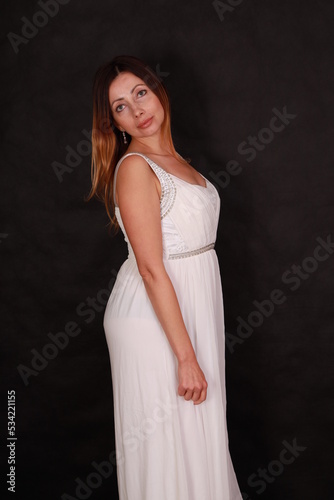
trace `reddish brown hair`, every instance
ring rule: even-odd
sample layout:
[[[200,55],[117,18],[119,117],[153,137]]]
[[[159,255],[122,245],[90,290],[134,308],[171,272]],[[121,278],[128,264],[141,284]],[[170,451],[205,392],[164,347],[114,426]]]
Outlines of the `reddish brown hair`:
[[[95,196],[104,203],[111,225],[117,233],[119,226],[115,214],[115,202],[113,198],[113,175],[118,161],[125,153],[127,148],[131,141],[131,137],[127,135],[128,145],[124,144],[122,133],[116,126],[113,118],[109,100],[109,88],[114,79],[122,72],[129,72],[142,79],[158,98],[164,110],[164,119],[161,129],[161,139],[163,143],[168,145],[171,154],[180,161],[174,147],[171,132],[171,114],[169,97],[165,87],[156,74],[149,66],[135,56],[116,56],[112,61],[101,66],[95,74],[93,85],[93,111],[91,175],[92,187],[86,199],[87,202]]]

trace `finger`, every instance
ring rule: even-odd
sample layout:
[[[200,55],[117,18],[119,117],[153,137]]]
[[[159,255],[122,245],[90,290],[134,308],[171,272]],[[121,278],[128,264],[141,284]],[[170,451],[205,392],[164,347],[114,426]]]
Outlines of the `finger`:
[[[201,393],[200,398],[196,401],[194,401],[194,405],[196,405],[201,404],[204,400],[205,402],[205,400],[207,396],[207,390],[206,388],[201,391]]]
[[[194,389],[192,397],[193,402],[194,401],[196,401],[200,398],[201,394],[201,390],[199,389]]]
[[[184,396],[185,400],[189,401],[190,400],[192,399],[192,395],[193,391],[189,390],[187,390]]]
[[[180,386],[179,385],[178,392],[179,396],[184,396],[186,393],[186,389],[184,387]]]

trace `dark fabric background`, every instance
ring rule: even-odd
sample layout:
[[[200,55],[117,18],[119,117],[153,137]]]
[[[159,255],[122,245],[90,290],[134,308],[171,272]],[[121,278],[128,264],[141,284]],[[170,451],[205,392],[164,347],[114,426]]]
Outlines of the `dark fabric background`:
[[[333,498],[332,450],[333,396],[333,211],[333,98],[333,2],[316,0],[227,0],[223,2],[160,0],[16,1],[2,6],[2,159],[0,248],[2,273],[2,407],[1,437],[3,457],[2,497],[28,500],[117,499],[112,390],[109,358],[102,325],[104,308],[118,270],[128,252],[121,232],[114,239],[107,233],[107,217],[101,202],[83,202],[90,187],[90,134],[92,115],[92,78],[99,65],[122,53],[141,57],[158,72],[171,94],[172,128],[176,149],[217,186],[221,197],[221,212],[216,249],[220,262],[226,317],[226,371],[229,447],[244,499],[295,500],[329,500]],[[7,394],[11,390],[16,390],[16,496],[7,491]]]

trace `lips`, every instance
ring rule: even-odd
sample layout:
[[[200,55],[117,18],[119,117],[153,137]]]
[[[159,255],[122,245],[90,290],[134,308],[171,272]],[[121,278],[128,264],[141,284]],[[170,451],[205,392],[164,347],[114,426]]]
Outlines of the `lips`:
[[[151,124],[153,117],[150,118],[144,121],[139,124],[138,123],[138,128],[145,128],[149,126]]]

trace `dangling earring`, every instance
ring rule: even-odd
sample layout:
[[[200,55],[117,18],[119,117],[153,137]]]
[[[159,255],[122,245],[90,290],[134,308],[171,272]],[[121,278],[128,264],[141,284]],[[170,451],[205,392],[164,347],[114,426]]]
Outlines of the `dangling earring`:
[[[122,131],[124,144],[127,144],[127,139],[125,133],[125,131]]]

